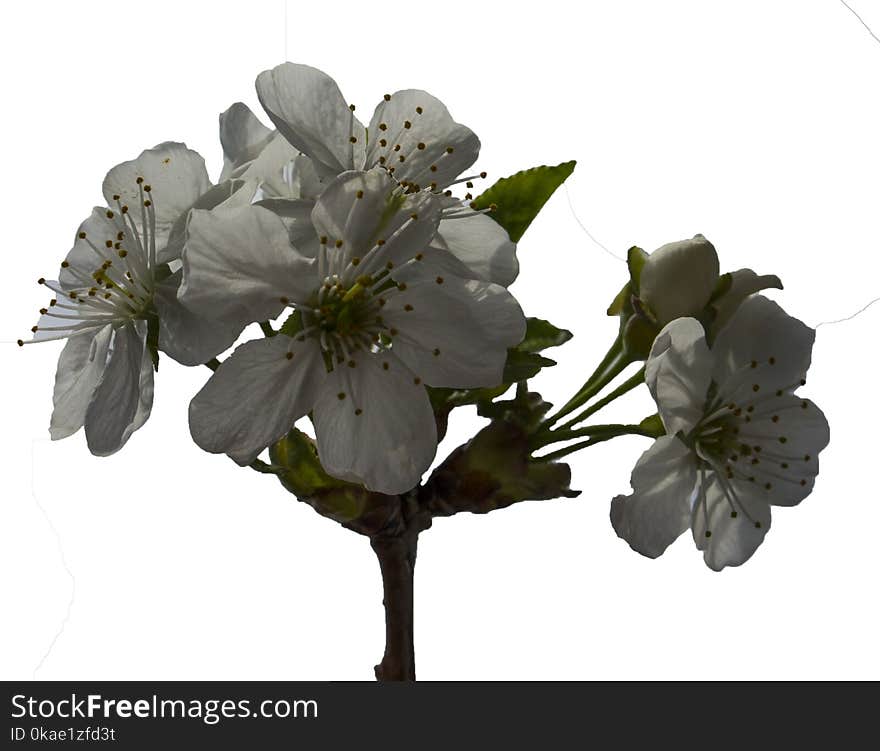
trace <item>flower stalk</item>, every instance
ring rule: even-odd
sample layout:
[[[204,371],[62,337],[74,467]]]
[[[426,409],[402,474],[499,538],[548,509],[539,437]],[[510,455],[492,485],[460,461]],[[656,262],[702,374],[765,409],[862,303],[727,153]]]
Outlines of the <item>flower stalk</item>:
[[[624,435],[638,435],[646,437],[657,437],[657,432],[644,424],[632,425],[616,424],[614,425],[606,425],[588,426],[577,430],[567,431],[565,435],[554,438],[552,442],[560,442],[587,436],[588,439],[562,448],[550,453],[536,458],[536,460],[549,462],[557,460],[582,449]]]
[[[548,429],[562,418],[578,409],[599,393],[630,364],[634,361],[632,357],[625,349],[622,336],[618,336],[596,369],[574,396],[553,415],[545,419],[544,426]]]
[[[582,422],[616,399],[643,384],[645,376],[645,368],[643,367],[607,395],[593,404],[561,426],[555,432],[563,432],[569,429],[575,425]]]

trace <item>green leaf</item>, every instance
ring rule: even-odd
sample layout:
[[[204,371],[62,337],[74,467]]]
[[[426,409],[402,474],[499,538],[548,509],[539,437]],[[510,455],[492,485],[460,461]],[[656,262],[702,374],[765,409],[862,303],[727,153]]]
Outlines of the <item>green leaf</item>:
[[[556,361],[531,352],[526,352],[516,349],[510,349],[508,355],[503,376],[504,383],[509,384],[530,379],[537,375],[542,368],[556,365]]]
[[[574,336],[570,331],[558,328],[547,321],[539,318],[528,318],[526,333],[524,339],[515,349],[523,352],[536,353],[548,348],[562,345]]]
[[[502,420],[517,425],[529,434],[533,432],[552,407],[551,403],[545,402],[540,394],[536,392],[529,392],[523,385],[518,387],[514,398],[507,400],[492,401],[488,400],[479,402],[477,411],[480,416],[495,420]]]
[[[573,172],[576,162],[572,160],[552,167],[542,166],[519,172],[512,176],[498,180],[495,184],[475,199],[472,204],[475,209],[486,209],[495,206],[490,216],[507,231],[512,242],[518,242],[528,227],[554,192]]]
[[[520,425],[500,419],[492,422],[467,443],[459,447],[434,471],[420,495],[426,499],[428,508],[435,516],[447,516],[462,512],[485,513],[527,500],[546,500],[562,497],[576,497],[579,493],[570,488],[571,471],[567,464],[534,460],[530,455],[528,435]]]
[[[285,468],[278,475],[283,485],[291,492],[301,497],[311,496],[319,490],[333,487],[344,483],[328,475],[324,470],[318,458],[315,445],[311,438],[300,430],[293,428],[287,436],[270,447],[270,458],[273,464]]]
[[[401,506],[399,498],[369,491],[362,486],[335,478],[327,474],[321,465],[314,442],[308,435],[294,428],[287,436],[270,447],[272,470],[285,488],[320,514],[333,520],[354,531],[369,536],[384,530],[392,529],[400,523]]]

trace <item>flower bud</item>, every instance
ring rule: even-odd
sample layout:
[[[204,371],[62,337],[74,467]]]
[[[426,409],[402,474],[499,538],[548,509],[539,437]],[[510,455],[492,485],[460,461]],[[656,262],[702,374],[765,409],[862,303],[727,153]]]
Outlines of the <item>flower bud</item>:
[[[639,282],[639,298],[655,318],[660,328],[676,318],[698,315],[709,303],[719,277],[719,262],[714,246],[699,233],[692,239],[666,244],[648,256],[641,271]]]

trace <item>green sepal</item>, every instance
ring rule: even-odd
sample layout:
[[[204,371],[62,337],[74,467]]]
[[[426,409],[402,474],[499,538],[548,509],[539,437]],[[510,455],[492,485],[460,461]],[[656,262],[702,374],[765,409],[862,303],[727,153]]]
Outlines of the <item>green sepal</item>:
[[[660,329],[656,324],[650,311],[638,299],[640,284],[640,278],[649,254],[637,246],[632,246],[627,253],[627,265],[630,278],[611,303],[607,310],[608,316],[618,316],[620,320],[620,330],[619,335],[623,350],[631,362],[645,360],[648,356],[654,340]]]
[[[666,429],[658,413],[644,419],[639,423],[639,427],[650,433],[650,437],[658,438],[666,435]]]
[[[612,301],[607,310],[607,315],[612,316],[632,313],[631,299],[638,296],[641,273],[649,254],[637,246],[632,246],[627,252],[627,265],[630,277],[628,281]]]
[[[146,343],[152,362],[154,370],[157,372],[159,368],[159,338],[160,322],[158,317],[155,313],[151,313],[146,317],[147,323],[147,334]]]
[[[631,283],[627,282],[613,300],[609,306],[606,312],[608,316],[617,316],[623,313],[627,306],[631,306],[632,290]]]
[[[495,206],[490,216],[507,231],[512,242],[518,242],[526,230],[555,191],[573,172],[576,162],[572,160],[555,166],[542,166],[519,172],[509,177],[501,179],[474,200],[471,205],[478,210],[486,209]]]
[[[630,357],[631,361],[643,360],[647,359],[659,330],[656,325],[645,317],[637,315],[633,315],[626,320],[623,329],[622,336],[624,352]]]
[[[729,292],[732,286],[733,280],[732,274],[728,272],[719,276],[709,302],[712,303],[716,301],[728,292]]]
[[[276,332],[291,337],[295,337],[303,328],[303,324],[301,311],[297,309],[285,320],[280,329]]]
[[[627,253],[627,264],[630,275],[630,280],[634,294],[639,295],[641,273],[649,256],[647,252],[637,246],[632,246]]]

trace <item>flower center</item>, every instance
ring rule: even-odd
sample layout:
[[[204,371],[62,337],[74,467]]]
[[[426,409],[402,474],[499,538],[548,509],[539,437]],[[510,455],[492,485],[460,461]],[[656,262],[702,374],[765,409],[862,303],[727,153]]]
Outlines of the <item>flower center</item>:
[[[752,361],[737,371],[721,388],[713,384],[704,416],[685,441],[694,448],[700,460],[699,496],[705,503],[705,472],[711,472],[721,487],[730,507],[730,518],[743,516],[760,529],[761,523],[750,516],[744,504],[739,499],[732,481],[752,483],[769,495],[781,483],[807,485],[806,470],[816,458],[809,455],[799,455],[789,449],[788,419],[793,411],[810,409],[810,402],[791,399],[793,391],[805,381],[778,388],[767,388],[765,373],[776,365],[777,359],[771,356],[764,362]],[[711,536],[711,530],[706,530],[706,537]]]
[[[76,244],[85,257],[74,262],[62,261],[59,282],[40,278],[37,282],[57,293],[47,307],[40,310],[41,321],[30,330],[35,334],[33,341],[44,341],[64,338],[112,323],[121,324],[129,320],[146,318],[151,310],[155,286],[156,256],[156,215],[150,186],[139,176],[136,181],[136,190],[139,197],[139,223],[133,218],[131,209],[118,195],[112,196],[117,210],[107,208],[105,214],[107,220],[98,234],[80,230],[77,235]],[[26,343],[19,339],[19,346]]]
[[[389,349],[397,330],[386,326],[382,318],[381,311],[389,297],[405,289],[405,285],[395,283],[385,273],[376,278],[365,276],[359,277],[347,287],[337,275],[327,276],[312,300],[310,306],[300,308],[303,319],[302,335],[318,338],[330,370],[336,364],[350,361],[353,354],[359,351],[375,352],[381,349]]]

